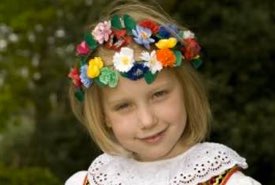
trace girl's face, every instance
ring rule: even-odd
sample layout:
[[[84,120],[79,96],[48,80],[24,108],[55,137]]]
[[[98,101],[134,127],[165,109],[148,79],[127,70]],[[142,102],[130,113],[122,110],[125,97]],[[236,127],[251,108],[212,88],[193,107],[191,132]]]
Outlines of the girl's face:
[[[181,86],[175,75],[166,70],[163,70],[152,84],[149,85],[142,79],[134,81],[121,77],[116,88],[103,88],[103,105],[107,123],[112,129],[115,136],[120,144],[127,150],[134,153],[134,156],[141,161],[151,161],[169,158],[173,157],[183,152],[186,148],[180,139],[185,128],[187,118],[184,104],[183,91]]]

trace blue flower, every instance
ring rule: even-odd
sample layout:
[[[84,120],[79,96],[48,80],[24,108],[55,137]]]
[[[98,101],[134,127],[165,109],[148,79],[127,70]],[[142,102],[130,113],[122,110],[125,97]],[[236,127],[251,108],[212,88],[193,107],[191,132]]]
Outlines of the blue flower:
[[[156,42],[155,41],[152,37],[151,39],[152,31],[150,29],[137,25],[135,30],[134,28],[132,31],[132,32],[135,37],[134,38],[135,42],[139,44],[144,46],[146,49],[150,49],[150,43]]]
[[[168,25],[161,26],[159,32],[159,36],[162,38],[168,38],[172,35],[173,36],[179,33],[179,31],[178,27],[174,24],[166,24]],[[172,34],[173,33],[175,34]]]
[[[143,77],[144,77],[144,75],[149,69],[146,65],[145,67],[143,63],[135,63],[133,67],[132,66],[131,70],[126,73],[125,72],[123,76],[125,76],[130,79],[133,80],[137,80]]]
[[[84,87],[89,88],[91,85],[93,81],[87,76],[87,71],[88,65],[83,65],[82,67],[81,65],[80,72],[80,79],[82,83],[84,86]]]

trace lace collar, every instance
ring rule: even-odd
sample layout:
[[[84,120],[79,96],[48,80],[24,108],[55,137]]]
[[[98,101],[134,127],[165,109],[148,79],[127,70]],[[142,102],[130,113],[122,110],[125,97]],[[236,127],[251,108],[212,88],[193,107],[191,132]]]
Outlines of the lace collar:
[[[207,181],[212,177],[220,174],[224,171],[231,168],[236,165],[242,168],[247,168],[246,160],[238,155],[235,151],[222,144],[204,142],[197,144],[190,148],[187,152],[170,159],[152,162],[139,162],[135,160],[118,156],[112,156],[107,154],[103,154],[96,159],[91,165],[88,171],[88,179],[90,184],[103,185],[156,185],[154,184],[163,185],[175,185],[179,184],[184,185],[195,185]]]

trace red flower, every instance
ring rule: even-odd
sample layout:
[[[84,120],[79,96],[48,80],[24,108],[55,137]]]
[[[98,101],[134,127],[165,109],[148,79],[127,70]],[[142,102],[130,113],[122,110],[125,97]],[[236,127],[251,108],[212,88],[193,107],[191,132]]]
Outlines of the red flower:
[[[73,83],[76,87],[81,87],[82,84],[80,78],[78,69],[75,67],[73,68],[71,68],[71,70],[69,74],[68,75],[69,79],[70,77]]]
[[[154,22],[150,20],[145,20],[147,19],[140,21],[139,24],[141,26],[147,28],[151,30],[153,34],[157,33],[159,30],[159,25],[158,25]]]
[[[125,29],[121,29],[123,30],[114,30],[113,33],[117,38],[121,38],[127,35],[125,34],[127,33]]]
[[[184,39],[184,44],[185,42],[183,49],[182,47],[182,52],[186,60],[190,60],[199,55],[200,50],[201,48],[197,42],[194,38],[187,38],[189,39]]]
[[[89,53],[90,49],[88,45],[85,41],[83,41],[78,45],[77,46],[76,51],[78,55],[87,55]]]
[[[105,45],[108,49],[112,49],[118,51],[119,51],[121,47],[126,46],[132,41],[131,37],[127,35],[127,34],[126,30],[113,30],[113,31],[110,36],[108,41],[107,41]]]

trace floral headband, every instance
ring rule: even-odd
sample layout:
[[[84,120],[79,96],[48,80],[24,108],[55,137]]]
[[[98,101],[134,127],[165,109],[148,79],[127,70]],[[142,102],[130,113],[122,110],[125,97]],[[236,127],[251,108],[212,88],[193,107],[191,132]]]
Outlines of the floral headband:
[[[68,75],[72,82],[76,90],[75,95],[79,101],[83,101],[84,95],[84,90],[88,88],[95,83],[98,85],[103,86],[116,87],[120,75],[129,79],[134,80],[142,78],[149,84],[153,82],[159,72],[164,68],[168,68],[180,66],[182,64],[182,60],[189,62],[197,69],[202,63],[199,56],[200,47],[191,31],[187,30],[179,30],[176,25],[166,24],[168,25],[159,25],[153,21],[147,19],[137,22],[133,18],[128,15],[119,16],[115,14],[110,20],[98,23],[94,29],[89,33],[85,33],[84,39],[76,48],[76,52],[80,59],[80,61],[77,66],[73,67]],[[113,57],[113,64],[105,67],[102,58],[98,57],[90,58],[91,54],[96,50],[99,45],[108,49],[111,49],[116,51]],[[134,59],[134,50],[126,46],[133,42],[145,47],[147,50],[142,51],[138,61]],[[150,48],[154,49],[149,52]]]

